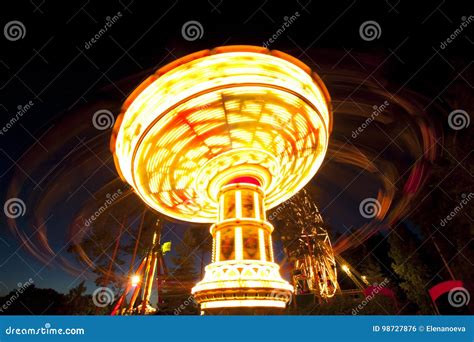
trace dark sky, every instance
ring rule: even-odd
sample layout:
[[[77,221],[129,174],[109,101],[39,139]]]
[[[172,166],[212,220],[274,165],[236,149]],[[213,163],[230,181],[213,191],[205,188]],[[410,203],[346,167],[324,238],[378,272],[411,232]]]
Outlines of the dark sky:
[[[98,109],[106,109],[117,115],[124,100],[133,88],[154,70],[188,53],[221,45],[261,45],[268,41],[290,16],[297,17],[270,46],[299,58],[320,73],[333,97],[347,99],[335,104],[333,141],[351,141],[351,132],[365,120],[363,115],[348,115],[352,107],[369,114],[372,106],[381,104],[386,94],[399,94],[410,101],[418,99],[435,127],[445,126],[446,117],[439,113],[453,110],[445,99],[456,86],[472,89],[467,75],[472,68],[467,52],[472,50],[472,22],[449,43],[443,44],[469,15],[468,8],[442,1],[426,2],[426,6],[413,7],[413,1],[380,1],[368,4],[364,1],[340,1],[322,2],[313,0],[289,1],[256,1],[246,4],[236,1],[65,1],[59,2],[21,1],[2,2],[0,26],[4,28],[13,21],[20,21],[23,39],[7,38],[7,32],[0,36],[0,126],[4,127],[16,115],[19,106],[34,103],[0,138],[0,196],[2,205],[8,199],[13,180],[23,178],[19,192],[26,201],[27,213],[17,221],[27,240],[34,228],[30,219],[45,193],[54,186],[62,188],[64,197],[50,206],[44,217],[53,216],[48,222],[47,239],[54,251],[71,261],[75,260],[67,250],[67,231],[74,213],[87,202],[94,190],[117,178],[108,148],[110,130],[98,131],[91,127],[91,117]],[[360,199],[375,195],[381,186],[374,178],[349,164],[341,166],[327,161],[313,181],[314,193],[326,221],[337,232],[365,223],[358,213]],[[51,287],[63,292],[77,284],[78,277],[51,263],[46,266],[22,248],[20,240],[8,227],[3,212],[0,221],[0,295],[33,276],[38,287]],[[380,150],[382,159],[396,162],[401,174],[412,165],[419,151],[403,139],[386,150],[409,119],[394,110],[386,131],[375,129],[354,145],[373,153]],[[189,42],[182,34],[183,24],[196,20],[202,27],[202,37]],[[380,28],[376,39],[362,39],[360,28],[366,21],[375,21]],[[69,160],[69,153],[81,153],[95,160],[95,166],[82,169],[81,157]],[[95,43],[90,41],[107,22],[107,17],[117,19]],[[177,243],[181,228],[168,237]],[[60,178],[71,170],[70,183]],[[338,106],[344,102],[355,104],[351,107]],[[33,243],[41,237],[31,234]],[[379,90],[370,89],[369,83],[377,86]],[[413,139],[422,140],[418,132]]]

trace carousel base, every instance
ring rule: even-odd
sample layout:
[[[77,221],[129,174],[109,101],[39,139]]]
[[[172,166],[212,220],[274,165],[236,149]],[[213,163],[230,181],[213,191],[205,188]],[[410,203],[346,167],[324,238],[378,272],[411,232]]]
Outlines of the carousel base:
[[[201,311],[201,315],[223,315],[242,316],[265,315],[283,315],[285,312],[285,308],[269,307],[249,307],[241,306],[239,307],[225,307],[202,309]]]
[[[204,279],[195,286],[192,291],[197,302],[200,303],[201,309],[205,314],[264,314],[281,313],[292,298],[293,287],[280,277],[278,265],[272,262],[267,262],[252,260],[230,261],[213,263],[206,267],[206,273]]]

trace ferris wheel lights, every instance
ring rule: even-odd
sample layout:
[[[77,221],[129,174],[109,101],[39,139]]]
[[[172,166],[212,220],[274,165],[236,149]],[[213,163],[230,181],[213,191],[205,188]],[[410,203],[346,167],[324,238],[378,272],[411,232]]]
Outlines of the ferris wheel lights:
[[[341,268],[344,272],[348,274],[351,273],[349,266],[348,266],[344,264],[344,265],[341,266]]]

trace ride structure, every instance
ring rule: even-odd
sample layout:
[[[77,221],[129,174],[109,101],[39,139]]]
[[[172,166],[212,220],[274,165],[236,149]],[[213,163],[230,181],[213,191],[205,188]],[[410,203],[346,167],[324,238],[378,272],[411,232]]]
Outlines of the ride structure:
[[[148,206],[170,217],[188,222],[214,223],[209,229],[214,241],[212,263],[206,267],[205,277],[191,290],[204,313],[239,313],[248,310],[276,310],[285,308],[295,288],[280,276],[279,267],[274,261],[271,233],[274,227],[266,220],[266,210],[275,207],[291,198],[316,174],[325,155],[332,126],[332,115],[329,95],[319,76],[299,60],[282,52],[254,46],[224,46],[191,54],[166,65],[138,86],[125,102],[115,125],[111,141],[111,147],[118,171]]]
[[[155,231],[153,235],[152,242],[145,256],[141,261],[136,271],[130,275],[126,285],[124,291],[112,310],[111,315],[119,315],[154,314],[157,310],[151,305],[150,300],[154,285],[155,284],[158,296],[158,303],[161,299],[162,289],[168,275],[168,270],[163,256],[171,249],[171,242],[166,242],[161,245],[161,222],[157,220]],[[127,296],[131,294],[130,301],[127,305]],[[141,299],[138,305],[136,304],[141,294]]]
[[[313,294],[320,299],[327,299],[333,297],[338,289],[336,260],[328,232],[324,226],[324,221],[316,205],[312,200],[307,191],[303,187],[291,200],[286,203],[284,210],[284,219],[282,224],[285,230],[282,234],[282,241],[287,255],[293,267],[292,274],[292,282],[295,289],[295,295]]]

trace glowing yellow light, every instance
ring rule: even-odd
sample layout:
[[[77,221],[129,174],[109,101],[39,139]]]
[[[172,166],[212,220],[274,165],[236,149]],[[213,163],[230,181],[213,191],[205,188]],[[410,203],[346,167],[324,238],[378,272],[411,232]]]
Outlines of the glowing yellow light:
[[[258,232],[259,236],[259,246],[260,256],[261,260],[265,261],[269,256],[266,256],[265,245],[264,229],[260,228],[259,228]]]
[[[235,259],[237,260],[241,260],[243,259],[243,255],[242,236],[242,228],[240,227],[235,227]]]
[[[347,273],[348,275],[350,272],[350,268],[346,265],[342,265],[341,267],[343,271]]]
[[[201,307],[203,309],[222,308],[235,307],[270,307],[285,308],[287,302],[280,300],[264,300],[249,299],[245,300],[235,300],[215,301],[207,302],[202,304]]]
[[[117,167],[123,177],[147,204],[168,216],[192,222],[214,222],[218,206],[216,195],[221,185],[241,167],[248,167],[256,178],[262,179],[262,186],[266,194],[266,207],[270,209],[287,200],[310,180],[319,168],[325,155],[332,122],[327,91],[321,81],[303,63],[283,53],[258,47],[224,47],[202,51],[174,62],[164,67],[138,87],[126,101],[113,133],[112,146]],[[199,200],[199,209],[189,207],[188,195]],[[258,151],[254,156],[250,151]]]
[[[131,284],[134,288],[135,287],[139,284],[141,279],[139,275],[133,275],[131,278]]]

